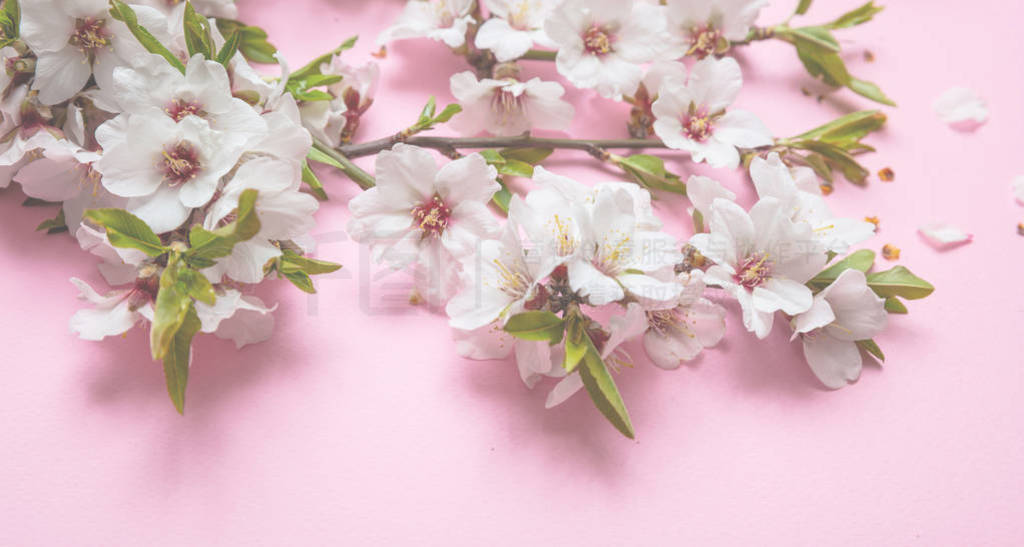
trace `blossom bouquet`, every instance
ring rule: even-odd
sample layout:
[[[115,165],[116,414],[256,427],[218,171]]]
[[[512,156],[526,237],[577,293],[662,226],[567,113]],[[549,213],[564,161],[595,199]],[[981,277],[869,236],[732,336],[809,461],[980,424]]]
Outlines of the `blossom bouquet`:
[[[341,171],[365,191],[350,201],[349,235],[369,247],[376,262],[411,272],[417,289],[410,299],[447,316],[463,357],[514,360],[527,387],[550,381],[549,408],[583,389],[613,426],[630,438],[635,432],[614,378],[635,361],[622,344],[639,338],[650,363],[672,370],[724,339],[728,300],[738,303],[743,329],[763,340],[780,317],[824,386],[838,389],[858,379],[864,358],[885,359],[874,338],[909,301],[931,295],[933,287],[904,267],[875,268],[875,252],[853,247],[873,237],[874,222],[833,216],[825,198],[838,178],[863,186],[870,175],[857,156],[875,150],[863,140],[887,122],[881,110],[854,112],[794,136],[775,136],[754,113],[731,107],[743,84],[741,65],[730,55],[735,49],[777,40],[793,46],[798,61],[823,85],[894,107],[879,87],[849,73],[836,33],[868,22],[882,10],[871,1],[825,23],[798,26],[813,2],[800,0],[789,19],[775,25],[758,25],[763,0],[642,1],[580,0],[410,0],[399,19],[379,36],[380,58],[394,40],[434,39],[465,59],[467,70],[450,76],[450,91],[456,102],[440,109],[432,95],[412,124],[380,139],[361,139],[360,119],[371,114],[379,72],[374,61],[355,67],[342,60],[354,39],[292,71],[261,29],[241,22],[231,1],[4,0],[1,21],[4,65],[2,183],[17,182],[32,204],[53,205],[57,213],[39,229],[73,234],[83,250],[96,254],[111,291],[98,291],[73,278],[89,306],[71,318],[71,330],[93,341],[147,324],[152,358],[162,361],[170,398],[183,413],[193,338],[202,331],[233,340],[239,347],[271,337],[273,308],[251,294],[251,287],[277,277],[313,293],[312,276],[336,271],[340,265],[313,257],[313,217],[327,193],[311,166],[318,163]],[[577,110],[565,98],[565,83],[623,104],[621,139],[538,135],[566,131]],[[580,182],[553,171],[547,157],[561,149],[579,151],[618,173],[617,180]],[[684,162],[747,172],[759,199],[748,207],[711,176],[677,174]],[[655,213],[658,194],[684,195],[691,207],[661,212],[685,217],[693,233],[671,233]],[[564,83],[528,76],[532,63],[553,62]],[[446,124],[464,137],[424,135]],[[352,160],[377,155],[372,175]],[[529,192],[514,192],[513,177],[530,180]]]

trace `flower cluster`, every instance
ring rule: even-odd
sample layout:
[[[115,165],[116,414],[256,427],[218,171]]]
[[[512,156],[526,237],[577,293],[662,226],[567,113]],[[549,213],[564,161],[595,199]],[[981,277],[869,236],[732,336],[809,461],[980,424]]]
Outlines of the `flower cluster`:
[[[311,291],[308,274],[332,271],[339,266],[302,256],[314,248],[310,233],[318,201],[300,189],[312,140],[293,96],[286,89],[287,73],[276,84],[260,77],[240,51],[241,35],[237,28],[224,37],[222,20],[202,16],[235,17],[234,3],[223,0],[183,3],[151,2],[131,5],[101,0],[40,0],[21,4],[8,0],[4,6],[4,102],[0,106],[5,136],[0,162],[5,185],[14,180],[31,199],[60,205],[59,217],[43,224],[52,231],[67,229],[86,250],[103,259],[98,269],[112,289],[97,291],[78,278],[71,279],[89,305],[71,318],[71,330],[89,341],[126,332],[140,322],[149,323],[153,358],[164,360],[172,400],[182,409],[192,336],[201,331],[234,341],[239,346],[268,339],[273,328],[272,308],[246,288],[278,274]]]

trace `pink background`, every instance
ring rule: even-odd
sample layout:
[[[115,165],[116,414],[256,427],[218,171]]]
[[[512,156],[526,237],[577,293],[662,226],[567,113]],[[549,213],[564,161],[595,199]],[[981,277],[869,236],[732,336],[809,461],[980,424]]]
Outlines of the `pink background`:
[[[727,341],[696,362],[669,374],[641,361],[618,378],[638,433],[636,443],[622,438],[581,395],[551,412],[542,409],[546,390],[527,391],[510,362],[473,362],[457,358],[444,318],[401,304],[404,289],[382,285],[404,279],[396,275],[370,285],[366,252],[341,237],[354,184],[324,172],[331,198],[318,215],[322,257],[345,263],[345,272],[319,280],[320,295],[312,299],[278,281],[260,294],[280,304],[274,341],[237,352],[230,343],[205,336],[197,345],[185,418],[178,416],[167,398],[161,369],[149,359],[143,330],[99,344],[77,340],[65,326],[78,305],[69,275],[100,283],[94,264],[67,236],[44,236],[31,230],[51,211],[21,207],[18,189],[0,192],[0,255],[6,258],[1,321],[4,377],[0,389],[0,545],[419,543],[423,544],[837,544],[1005,545],[1024,542],[1024,366],[1022,247],[1014,228],[1024,215],[1009,193],[1024,143],[1019,2],[985,0],[970,3],[894,0],[876,22],[841,33],[853,73],[877,82],[900,103],[885,133],[871,140],[881,151],[864,159],[873,171],[891,165],[897,180],[861,189],[840,181],[830,202],[838,214],[881,217],[881,233],[869,246],[891,243],[903,248],[903,263],[938,287],[932,299],[916,302],[877,339],[889,358],[886,367],[867,366],[858,385],[833,393],[820,388],[783,327],[761,343],[743,331],[733,307]],[[365,38],[347,58],[366,61],[377,32],[396,16],[401,2],[241,0],[245,20],[264,26],[295,67],[357,32]],[[799,94],[806,80],[790,45],[766,42],[740,52],[747,81],[739,103],[760,115],[777,135],[791,135],[870,104],[846,90],[821,103]],[[447,78],[464,65],[437,43],[413,40],[394,45],[382,66],[382,89],[357,138],[377,138],[411,123],[428,93],[450,102]],[[952,85],[970,85],[989,101],[993,119],[974,134],[958,134],[940,123],[929,106],[934,97]],[[585,92],[568,92],[579,108],[573,136],[623,137],[626,108]],[[948,220],[977,235],[973,244],[941,254],[924,245],[914,230],[932,220]],[[568,152],[556,156],[551,168],[590,181],[611,178],[582,154]],[[684,238],[683,200],[663,199],[657,207],[673,232]],[[824,21],[858,2],[817,1],[806,23]],[[752,191],[740,173],[715,173],[749,202]],[[795,2],[777,0],[760,21],[779,22]],[[553,77],[553,66],[531,61],[524,74]],[[683,156],[673,155],[672,168],[689,173]],[[867,44],[878,60],[867,64],[860,55]]]

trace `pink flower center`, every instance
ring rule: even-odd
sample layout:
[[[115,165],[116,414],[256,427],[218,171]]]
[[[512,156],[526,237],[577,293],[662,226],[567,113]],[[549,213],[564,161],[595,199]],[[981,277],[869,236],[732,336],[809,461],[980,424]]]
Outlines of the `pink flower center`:
[[[172,187],[193,179],[197,176],[201,169],[201,164],[198,158],[198,152],[192,145],[186,142],[181,142],[175,145],[165,148],[162,155],[162,167],[165,179]]]
[[[771,277],[773,263],[768,261],[766,255],[754,254],[747,257],[741,264],[739,270],[734,276],[734,280],[739,284],[749,289],[753,289],[761,285]]]
[[[607,28],[594,23],[590,28],[587,29],[583,35],[584,48],[586,52],[595,55],[602,56],[611,52],[614,38],[610,33]]]
[[[178,98],[171,101],[165,108],[165,112],[173,119],[177,122],[190,115],[201,116],[206,113],[202,111],[202,105],[195,101],[190,101]]]
[[[720,51],[722,44],[722,32],[710,24],[693,27],[690,31],[691,40],[689,49],[686,55],[693,55],[700,59]]]
[[[679,311],[679,307],[676,308],[650,311],[646,312],[649,328],[653,330],[658,334],[662,336],[667,336],[677,332],[693,336],[687,327],[685,317]]]
[[[697,108],[691,103],[689,111],[682,117],[681,122],[685,136],[689,139],[696,142],[704,142],[712,135],[714,126],[714,117],[709,114],[706,107]]]
[[[77,19],[73,33],[69,39],[68,43],[91,57],[99,50],[110,45],[110,33],[106,28],[104,19],[93,17],[86,17]]]
[[[500,116],[503,121],[512,116],[517,116],[523,111],[525,104],[525,94],[517,95],[504,89],[499,88],[495,90],[491,100],[491,105],[492,111]]]
[[[451,215],[451,210],[439,196],[435,195],[432,199],[420,205],[413,208],[411,212],[419,227],[423,231],[425,235],[439,237],[445,230],[449,223]]]

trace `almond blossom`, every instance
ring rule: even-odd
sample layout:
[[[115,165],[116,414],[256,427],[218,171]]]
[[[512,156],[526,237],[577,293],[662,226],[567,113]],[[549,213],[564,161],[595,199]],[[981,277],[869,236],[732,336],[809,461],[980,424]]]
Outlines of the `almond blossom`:
[[[707,58],[695,64],[686,82],[675,78],[666,78],[651,109],[656,119],[653,126],[655,132],[668,147],[688,151],[695,162],[706,162],[713,167],[736,168],[740,161],[739,148],[755,148],[772,144],[772,134],[754,114],[743,110],[726,110],[735,100],[742,86],[742,75],[738,63],[732,58],[715,59]]]
[[[385,262],[398,270],[416,262],[422,269],[417,279],[418,290],[430,305],[441,306],[452,296],[456,288],[459,269],[458,260],[474,251],[481,239],[494,238],[499,227],[486,204],[500,187],[496,181],[497,171],[477,153],[445,164],[440,170],[428,151],[414,146],[398,144],[391,150],[378,155],[376,165],[377,185],[351,200],[348,206],[353,217],[348,224],[348,232],[357,241],[369,244],[377,262]]]
[[[876,295],[868,285],[864,273],[855,269],[847,269],[842,272],[833,283],[814,296],[812,307],[793,318],[794,338],[801,337],[805,357],[814,373],[823,384],[832,389],[838,389],[858,379],[862,366],[862,358],[856,342],[862,340],[869,340],[884,330],[888,316],[884,306],[884,300]]]
[[[316,139],[332,146],[337,146],[351,138],[358,127],[361,115],[372,105],[380,73],[379,66],[371,61],[359,67],[353,67],[342,61],[340,54],[332,57],[330,63],[323,63],[320,69],[322,74],[342,76],[342,81],[327,86],[327,92],[332,96],[331,100],[311,101],[304,102],[300,108],[303,124]]]
[[[762,7],[767,4],[767,0],[707,0],[694,2],[689,0],[667,0],[668,28],[674,39],[680,42],[681,50],[700,59],[711,55],[724,53],[728,49],[730,41],[738,41],[746,38]]]
[[[748,212],[731,201],[719,198],[712,203],[709,221],[710,232],[695,234],[689,242],[705,257],[715,264],[706,270],[704,280],[707,284],[723,288],[737,299],[742,308],[744,326],[760,338],[765,338],[772,328],[775,312],[780,311],[793,315],[806,311],[813,303],[813,295],[804,283],[823,269],[827,257],[824,247],[814,238],[811,227],[805,223],[792,223],[782,201],[772,197],[761,198]]]
[[[942,121],[957,129],[969,131],[977,128],[988,120],[989,112],[987,104],[975,91],[965,87],[956,86],[947,90],[933,102],[933,109]]]
[[[558,2],[551,0],[486,0],[485,4],[492,16],[481,25],[476,34],[475,47],[491,50],[499,62],[511,61],[522,56],[536,44],[549,47],[554,47],[543,29],[545,20]]]
[[[573,106],[562,99],[564,88],[556,82],[547,82],[534,78],[524,82],[512,78],[479,80],[469,71],[454,74],[450,79],[451,91],[464,110],[452,120],[452,125],[464,134],[476,134],[482,131],[487,131],[500,136],[518,135],[531,130],[567,130],[575,112]]]
[[[715,346],[725,335],[725,309],[704,297],[705,288],[702,271],[698,270],[676,274],[676,282],[683,288],[678,296],[666,307],[645,310],[648,326],[643,338],[645,352],[655,365],[665,369],[677,369],[683,361],[693,360],[704,348]]]
[[[443,42],[450,47],[455,48],[464,45],[468,25],[473,19],[471,11],[474,5],[474,0],[409,0],[398,20],[378,36],[378,44],[383,46],[390,41],[424,37]]]
[[[115,66],[130,65],[146,52],[125,25],[110,16],[107,0],[33,0],[29,2],[22,2],[21,37],[37,57],[33,89],[39,90],[39,100],[46,105],[53,105],[69,99],[84,88],[91,75],[102,90],[111,87]],[[155,9],[138,5],[135,10],[140,24],[148,28],[154,28],[164,24],[164,16]]]
[[[664,20],[658,7],[642,3],[623,2],[616,0],[565,0],[551,15],[545,23],[545,32],[558,47],[556,69],[576,87],[594,89],[603,96],[618,99],[635,91],[643,75],[642,64],[655,60],[665,46]]]

